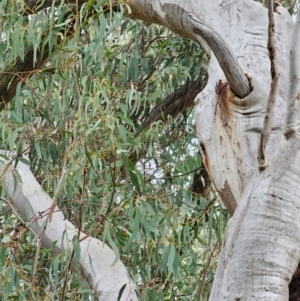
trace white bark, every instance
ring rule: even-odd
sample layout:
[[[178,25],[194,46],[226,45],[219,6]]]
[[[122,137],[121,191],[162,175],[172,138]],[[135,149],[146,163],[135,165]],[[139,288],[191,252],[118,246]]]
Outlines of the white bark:
[[[132,10],[133,17],[165,25],[178,34],[201,42],[190,29],[187,15],[191,13],[218,33],[231,48],[241,67],[251,79],[252,91],[247,97],[240,99],[234,95],[227,88],[224,74],[213,53],[208,70],[209,78],[207,86],[198,96],[196,102],[196,122],[200,148],[206,167],[215,186],[233,217],[230,224],[219,263],[210,300],[216,301],[223,300],[288,300],[288,284],[300,260],[300,195],[299,191],[300,181],[300,134],[296,133],[288,138],[284,136],[285,122],[289,97],[289,86],[295,84],[296,88],[290,94],[298,101],[293,107],[297,120],[288,117],[292,126],[299,121],[299,87],[298,83],[299,59],[292,57],[291,61],[297,62],[289,79],[289,55],[292,48],[296,58],[299,52],[299,39],[293,40],[291,35],[293,31],[293,22],[287,11],[280,7],[275,10],[275,41],[278,69],[280,75],[271,132],[266,151],[266,156],[269,164],[265,172],[259,173],[257,159],[259,143],[271,82],[270,60],[267,47],[268,33],[268,21],[267,10],[260,4],[251,0],[200,0],[196,1],[164,0],[127,0]],[[225,90],[223,95],[216,93],[223,84]],[[291,48],[291,43],[296,43],[297,47]],[[214,87],[217,82],[219,87]]]
[[[26,221],[30,222],[30,227],[36,235],[41,235],[45,226],[45,231],[41,238],[43,247],[50,248],[55,243],[55,252],[59,254],[67,250],[73,250],[72,241],[73,237],[79,234],[80,244],[80,254],[79,263],[83,275],[89,282],[99,300],[112,301],[116,301],[120,290],[125,283],[126,287],[120,300],[137,300],[135,292],[135,287],[125,267],[120,260],[115,261],[116,257],[115,253],[105,244],[99,240],[91,237],[77,230],[74,225],[64,218],[64,216],[56,205],[51,218],[47,220],[49,210],[53,204],[53,201],[49,195],[45,193],[39,184],[35,179],[28,165],[19,162],[16,168],[22,179],[22,183],[17,183],[15,190],[15,181],[13,177],[13,169],[14,163],[8,166],[3,158],[1,158],[0,165],[0,170],[4,181],[7,194],[13,205],[24,218]],[[2,151],[2,154],[9,155]]]
[[[293,32],[292,41],[293,39],[293,44],[291,48],[290,57],[290,76],[289,81],[289,104],[287,117],[286,122],[286,133],[288,136],[291,132],[299,130],[300,126],[299,122],[300,110],[300,96],[299,92],[300,82],[300,10],[298,10],[297,16]]]
[[[256,301],[260,300],[269,301],[287,301],[289,296],[288,285],[294,272],[298,265],[300,257],[300,193],[299,189],[300,181],[300,134],[296,133],[288,140],[282,135],[280,141],[273,145],[274,158],[265,172],[260,174],[256,172],[246,189],[239,205],[230,223],[227,236],[225,241],[214,282],[210,300],[239,300]]]

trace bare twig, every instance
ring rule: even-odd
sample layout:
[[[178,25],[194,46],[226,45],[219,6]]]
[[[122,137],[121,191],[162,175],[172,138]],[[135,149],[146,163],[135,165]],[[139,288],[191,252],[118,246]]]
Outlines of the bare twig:
[[[225,42],[220,35],[211,28],[196,17],[194,15],[190,14],[191,25],[194,32],[202,37],[207,43],[216,57],[224,73],[229,84],[230,88],[239,98],[243,98],[247,96],[251,91],[251,87],[248,79],[241,67],[237,61],[229,47]]]
[[[53,214],[57,204],[57,196],[61,187],[65,173],[65,168],[67,160],[67,157],[65,156],[63,164],[62,171],[60,178],[53,196],[53,202],[50,208],[45,222],[44,227],[39,237],[38,238],[38,242],[36,251],[35,256],[34,266],[33,270],[32,285],[31,293],[34,298],[33,288],[34,290],[36,274],[37,270],[38,262],[40,251],[42,244],[42,240],[48,223],[51,223],[52,217]]]
[[[265,117],[260,139],[260,144],[258,152],[258,158],[259,168],[261,171],[265,169],[267,165],[266,162],[265,152],[268,141],[271,131],[272,124],[274,112],[276,98],[278,87],[279,74],[276,59],[276,54],[274,38],[275,27],[274,18],[274,4],[273,0],[269,0],[268,17],[269,15],[268,38],[268,47],[271,65],[271,74],[272,78],[271,87],[268,99]]]
[[[201,294],[205,285],[207,285],[207,282],[205,282],[205,279],[207,275],[208,268],[210,267],[212,259],[213,259],[214,253],[219,245],[220,244],[216,243],[209,255],[209,257],[206,264],[205,268],[201,274],[200,277],[202,277],[201,285],[199,289],[198,301],[201,301]]]
[[[49,209],[49,213],[44,224],[43,230],[42,231],[40,235],[37,239],[38,240],[37,247],[35,255],[35,259],[33,268],[32,281],[31,292],[33,299],[34,297],[34,292],[35,282],[38,264],[38,262],[40,251],[42,244],[42,239],[45,233],[48,222],[50,221],[54,210],[56,206],[56,202],[54,202]]]
[[[16,210],[13,206],[10,201],[6,200],[7,199],[0,198],[0,201],[2,201],[6,203],[11,209],[17,218],[22,224],[26,225],[26,223],[20,216]],[[30,229],[32,228],[29,228],[32,232],[35,236],[35,233]]]

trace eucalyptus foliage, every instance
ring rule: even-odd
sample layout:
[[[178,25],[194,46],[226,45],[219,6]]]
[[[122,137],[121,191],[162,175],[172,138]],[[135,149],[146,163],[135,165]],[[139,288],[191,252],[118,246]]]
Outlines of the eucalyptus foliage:
[[[19,60],[23,61],[31,50],[34,65],[46,55],[46,61],[32,74],[18,84],[14,98],[1,113],[0,136],[1,149],[16,151],[18,155],[13,163],[28,162],[21,154],[29,153],[31,168],[40,184],[55,199],[67,218],[81,230],[107,243],[127,267],[136,285],[141,300],[195,300],[201,296],[207,298],[228,216],[226,211],[218,202],[213,192],[207,200],[192,190],[193,179],[200,173],[201,161],[194,133],[192,106],[174,118],[164,115],[147,129],[143,128],[143,123],[154,107],[188,80],[199,77],[207,65],[207,57],[197,44],[179,37],[162,27],[133,21],[123,16],[123,6],[113,9],[102,1],[88,1],[80,6],[63,3],[28,15],[23,1],[2,1],[0,3],[0,66],[2,75]],[[1,214],[0,277],[0,300],[94,300],[93,294],[75,266],[71,272],[70,260],[80,251],[73,241],[74,251],[54,256],[50,249],[41,249],[36,258],[38,239],[28,229],[28,224],[9,207],[2,188]],[[34,282],[32,281],[34,262],[38,264]]]

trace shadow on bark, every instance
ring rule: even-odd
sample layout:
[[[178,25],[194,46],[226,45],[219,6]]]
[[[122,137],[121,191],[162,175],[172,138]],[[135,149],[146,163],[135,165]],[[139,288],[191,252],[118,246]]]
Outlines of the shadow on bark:
[[[300,301],[300,262],[295,272],[289,285],[289,301]]]

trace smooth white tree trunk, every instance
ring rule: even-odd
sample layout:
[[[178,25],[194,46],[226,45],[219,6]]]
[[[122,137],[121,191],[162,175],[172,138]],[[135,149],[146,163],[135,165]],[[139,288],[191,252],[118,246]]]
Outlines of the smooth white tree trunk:
[[[72,223],[67,220],[56,205],[51,216],[51,210],[53,204],[53,200],[41,187],[34,177],[28,165],[18,162],[16,169],[13,168],[15,161],[10,165],[1,157],[0,166],[0,171],[5,184],[6,193],[14,206],[25,220],[29,222],[29,226],[41,240],[44,248],[51,248],[54,243],[55,246],[54,251],[58,254],[74,249],[72,241],[75,236],[79,237],[80,250],[79,263],[84,278],[88,280],[95,293],[99,300],[112,301],[116,301],[121,288],[126,284],[125,289],[120,300],[137,300],[135,291],[135,287],[125,267],[120,260],[116,260],[116,256],[113,250],[104,243],[99,240],[78,231]],[[12,174],[18,172],[22,181],[17,181]],[[9,156],[8,153],[1,151],[2,154]],[[74,262],[75,266],[79,262]]]
[[[300,150],[299,133],[295,133],[290,139],[285,138],[284,132],[289,98],[289,88],[295,81],[294,76],[289,79],[289,57],[294,41],[292,35],[294,24],[288,12],[283,7],[277,7],[275,14],[275,40],[280,77],[271,134],[267,149],[268,166],[265,171],[259,173],[257,160],[260,137],[271,83],[270,59],[267,47],[268,33],[268,19],[267,10],[260,4],[251,0],[197,0],[191,1],[169,0],[126,0],[130,6],[132,17],[164,25],[182,36],[193,39],[208,48],[200,37],[191,30],[190,13],[221,36],[250,80],[252,92],[242,99],[238,98],[228,88],[223,96],[216,92],[216,83],[226,86],[226,77],[212,51],[208,70],[209,78],[207,86],[196,98],[196,124],[200,150],[207,169],[216,188],[229,211],[233,215],[224,244],[210,299],[214,301],[225,300],[288,300],[288,285],[300,259]],[[296,95],[300,92],[296,83]]]

